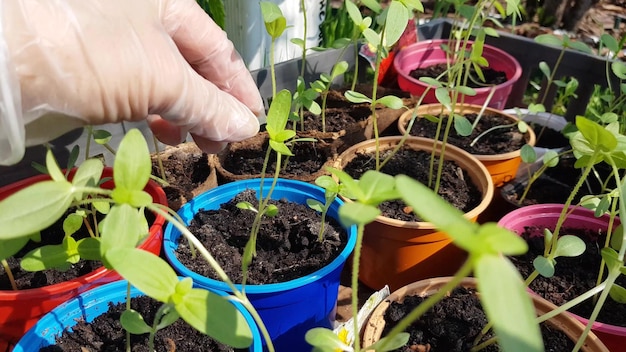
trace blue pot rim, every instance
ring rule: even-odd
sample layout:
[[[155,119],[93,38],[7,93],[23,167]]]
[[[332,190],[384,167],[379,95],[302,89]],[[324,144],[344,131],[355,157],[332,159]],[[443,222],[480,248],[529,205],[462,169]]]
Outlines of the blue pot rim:
[[[355,247],[357,234],[356,224],[346,229],[348,241],[340,254],[330,263],[324,267],[310,274],[303,277],[284,282],[261,285],[245,285],[245,291],[249,294],[261,294],[286,291],[301,287],[321,279],[345,263]],[[177,212],[188,225],[195,213],[192,209],[207,209],[201,206],[215,201],[222,193],[229,192],[234,195],[247,189],[259,190],[261,178],[240,180],[225,184],[209,190],[195,197]],[[186,268],[176,257],[174,251],[178,246],[176,242],[181,233],[169,222],[164,231],[164,244],[163,248],[166,258],[177,271],[179,275],[191,277],[197,283],[202,286],[206,285],[214,289],[231,292],[230,288],[226,283],[200,275]],[[318,194],[317,199],[324,200],[324,189],[306,182],[279,178],[274,193],[278,190],[306,193],[313,195]],[[337,197],[333,202],[331,209],[340,207],[344,202]],[[271,185],[272,179],[265,178],[264,183],[264,191]],[[234,284],[238,291],[242,289],[242,284]],[[228,201],[233,198],[229,198],[219,204]]]
[[[89,290],[75,297],[56,307],[41,318],[18,342],[14,347],[13,352],[24,352],[29,351],[28,346],[28,342],[33,339],[41,339],[40,334],[44,333],[51,324],[61,325],[56,317],[61,315],[66,309],[72,312],[80,308],[81,302],[108,302],[120,295],[126,296],[127,280],[118,280]],[[252,333],[253,340],[249,350],[253,352],[261,351],[262,341],[261,335],[254,319],[245,307],[239,302],[234,300],[229,300],[242,314],[249,325]],[[137,297],[144,294],[133,286],[131,286],[131,297]],[[214,290],[210,291],[221,296],[228,296],[225,292]],[[78,321],[74,318],[71,326],[63,326],[63,330],[73,327]],[[101,312],[102,315],[108,311],[106,309]],[[58,336],[55,332],[54,339]]]

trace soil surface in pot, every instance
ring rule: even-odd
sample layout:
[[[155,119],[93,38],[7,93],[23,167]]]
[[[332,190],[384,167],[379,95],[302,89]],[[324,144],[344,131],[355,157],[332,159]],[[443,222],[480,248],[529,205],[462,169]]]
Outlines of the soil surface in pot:
[[[478,189],[472,182],[467,172],[463,170],[453,161],[445,161],[439,191],[440,196],[459,210],[466,212],[476,207],[481,201],[482,195]],[[404,174],[417,180],[424,184],[428,184],[431,153],[426,151],[416,151],[405,146],[384,165],[380,171],[386,174],[394,176]],[[369,170],[375,169],[375,157],[373,153],[358,153],[355,158],[348,162],[343,168],[346,173],[356,179]],[[379,206],[384,216],[405,221],[421,221],[402,201],[386,201]],[[385,160],[387,156],[391,154],[391,150],[381,153],[380,160]],[[437,157],[434,164],[436,169],[440,159]]]
[[[549,148],[561,148],[569,146],[569,139],[562,133],[554,129],[539,125],[535,124],[530,124],[535,132],[537,137],[535,145],[536,147]]]
[[[517,126],[499,128],[492,131],[483,136],[473,145],[471,145],[472,141],[482,133],[496,126],[504,126],[511,123],[510,119],[497,115],[486,113],[480,119],[478,123],[469,136],[461,136],[457,134],[455,129],[451,128],[448,138],[448,143],[452,144],[465,150],[474,155],[494,155],[501,154],[518,150],[526,144],[524,134],[518,131]],[[430,121],[425,118],[417,118],[410,131],[410,135],[430,138],[434,138],[437,128],[437,123]],[[464,114],[464,116],[473,124],[478,115],[473,113]],[[444,116],[443,124],[447,123],[447,116]],[[441,134],[438,140],[442,140],[443,136]]]
[[[561,230],[561,235],[575,235],[583,239],[587,245],[584,253],[577,257],[556,257],[555,275],[550,278],[538,276],[529,286],[535,293],[559,306],[584,293],[595,286],[601,262],[600,249],[604,247],[606,234],[571,228],[565,228]],[[539,255],[543,255],[544,249],[543,228],[529,227],[521,235],[529,245],[529,251],[523,256],[510,257],[524,278],[528,277],[534,269],[532,262]],[[626,305],[616,302],[608,297],[601,311],[597,321],[626,327]],[[570,310],[570,311],[583,317],[589,317],[593,308],[592,300],[588,300]],[[622,274],[616,282],[624,288],[626,285],[626,278]]]
[[[329,217],[326,218],[323,241],[318,241],[321,222],[321,215],[306,205],[283,200],[269,202],[278,206],[279,212],[276,217],[264,216],[260,228],[256,245],[257,254],[249,268],[247,284],[264,284],[284,282],[310,274],[327,265],[337,257],[347,243],[347,232],[335,221]],[[227,203],[222,204],[218,210],[204,210],[197,213],[188,227],[210,251],[232,281],[236,283],[242,283],[242,273],[241,262],[244,248],[250,236],[250,230],[255,215],[254,211],[238,208],[237,203],[246,201],[256,206],[258,202],[254,190],[246,190]],[[201,256],[192,257],[187,241],[181,238],[176,253],[178,260],[191,270],[201,275],[219,280],[215,273]]]
[[[165,174],[165,179],[169,185],[162,188],[167,197],[169,207],[177,211],[181,206],[181,197],[187,200],[193,199],[192,191],[206,181],[212,170],[209,164],[207,153],[190,153],[176,152],[161,160]],[[162,174],[155,156],[152,161],[152,174],[162,178]]]
[[[307,176],[318,172],[324,164],[333,158],[335,153],[331,145],[321,142],[298,142],[290,148],[294,155],[282,161],[282,174],[297,175]],[[254,143],[250,143],[246,146],[246,141],[242,141],[240,147],[225,150],[226,154],[220,159],[224,168],[234,174],[239,175],[256,175],[261,173],[264,162],[266,151],[269,147],[269,139],[266,139],[262,144]],[[272,174],[275,169],[276,153],[272,151],[266,171],[267,174]]]
[[[91,324],[81,320],[72,328],[72,332],[66,331],[56,339],[56,345],[50,346],[40,349],[41,352],[79,351],[83,352],[126,351],[126,333],[120,323],[120,317],[126,308],[126,302],[115,304],[110,304],[107,312],[95,318]],[[201,333],[190,326],[181,319],[179,319],[171,325],[157,332],[154,340],[156,352],[193,351],[222,352],[239,352],[248,351],[248,349],[235,349],[224,345]],[[148,325],[152,326],[155,314],[161,304],[148,297],[143,296],[131,299],[131,307],[142,315]],[[131,352],[150,352],[148,345],[149,333],[140,335],[131,335]]]
[[[482,72],[484,76],[484,81],[477,75],[476,70],[472,67],[470,70],[470,78],[467,83],[467,86],[474,88],[484,88],[505,83],[507,79],[505,72],[496,70],[488,67],[483,67]],[[431,65],[424,67],[419,67],[410,71],[408,75],[418,80],[422,77],[427,77],[439,80],[443,82],[447,82],[448,78],[447,74],[448,64],[444,63],[437,64]]]
[[[369,106],[359,105],[351,105],[340,108],[327,108],[325,115],[325,132],[339,132],[350,128],[350,126],[354,126],[366,120],[371,115],[371,110]],[[304,130],[323,131],[322,116],[306,112],[304,115]],[[298,129],[300,128],[300,124],[298,124]]]
[[[406,330],[411,336],[407,345],[394,351],[406,352],[429,351],[464,352],[470,350],[476,337],[480,334],[481,330],[488,322],[475,290],[462,287],[459,287],[451,292],[449,296],[445,297]],[[402,303],[392,302],[384,315],[386,323],[382,336],[386,336],[393,327],[405,316],[426,299],[424,297],[416,296],[407,296]],[[570,352],[575,344],[562,332],[553,328],[547,324],[542,324],[541,329],[544,342],[547,351],[558,352]],[[492,345],[482,351],[499,351],[498,346]],[[481,341],[493,337],[493,333],[489,332]]]

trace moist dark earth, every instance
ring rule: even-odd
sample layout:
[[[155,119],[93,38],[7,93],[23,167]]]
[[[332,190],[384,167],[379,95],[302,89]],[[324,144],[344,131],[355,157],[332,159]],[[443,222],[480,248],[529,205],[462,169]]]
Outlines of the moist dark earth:
[[[587,245],[584,253],[577,257],[560,257],[556,258],[555,274],[552,278],[538,277],[529,285],[531,290],[555,304],[560,305],[582,294],[595,286],[599,271],[601,259],[599,250],[604,247],[606,234],[602,233],[570,228],[561,229],[561,235],[574,235],[583,239]],[[529,243],[529,250],[525,255],[513,257],[511,259],[524,278],[528,277],[533,270],[532,261],[539,255],[543,254],[544,248],[544,240],[540,236],[543,232],[542,228],[529,227],[521,236]],[[608,298],[603,307],[597,320],[601,322],[626,327],[626,305],[618,303]],[[593,308],[592,300],[588,300],[570,310],[571,312],[588,318]],[[626,280],[622,274],[617,281],[623,288],[626,284]]]
[[[469,351],[473,345],[475,338],[480,335],[481,330],[488,322],[474,289],[459,287],[451,292],[450,296],[446,297],[436,304],[418,320],[409,326],[406,332],[410,334],[409,342],[404,347],[394,350],[400,352],[431,351],[462,352]],[[424,301],[425,297],[415,296],[407,296],[402,303],[392,302],[384,316],[386,323],[382,336],[386,336],[395,325],[415,307]],[[546,324],[542,324],[541,328],[545,346],[547,351],[560,352],[570,352],[575,344],[563,333],[550,327]],[[498,346],[492,345],[482,351],[499,351]],[[493,337],[491,331],[485,338]]]
[[[486,67],[481,69],[485,80],[483,80],[477,75],[476,70],[472,67],[470,70],[470,79],[468,79],[467,86],[471,88],[484,88],[505,83],[507,81],[506,72],[500,71]],[[441,63],[417,68],[410,71],[409,74],[412,78],[418,79],[422,77],[427,77],[439,80],[443,82],[447,82],[448,78],[447,74],[448,66],[446,63]]]
[[[443,173],[441,179],[441,184],[438,194],[458,209],[466,212],[474,208],[480,203],[482,196],[479,190],[471,181],[466,171],[462,170],[454,161],[445,161],[443,165]],[[417,151],[404,147],[379,170],[386,174],[394,176],[402,174],[412,177],[424,184],[428,184],[431,154],[425,151]],[[405,221],[421,221],[402,201],[386,201],[379,206],[384,216]],[[344,171],[356,179],[369,170],[375,169],[375,157],[373,153],[360,153],[344,167]],[[381,160],[385,159],[392,151],[381,152]],[[435,162],[435,171],[439,161],[438,156]]]
[[[118,304],[110,304],[108,311],[98,317],[90,324],[82,320],[75,325],[72,332],[64,332],[56,341],[56,345],[51,346],[40,349],[41,352],[60,352],[64,351],[71,352],[103,352],[126,351],[126,333],[120,322],[120,316],[126,308],[126,301]],[[220,352],[239,352],[248,351],[248,349],[235,349],[224,345],[201,333],[185,323],[182,319],[178,319],[175,323],[157,332],[155,339],[155,351],[160,352],[191,351]],[[147,324],[151,326],[154,320],[154,316],[161,303],[144,296],[131,299],[131,307],[142,315]],[[148,347],[148,334],[131,335],[131,352],[151,352]]]
[[[482,133],[496,126],[506,126],[511,124],[511,121],[498,115],[484,113],[480,120],[469,136],[460,136],[452,127],[448,139],[448,143],[461,148],[474,155],[494,155],[501,154],[518,150],[527,143],[523,134],[514,126],[499,128],[491,131],[482,137],[472,147],[471,142]],[[417,118],[410,131],[410,135],[430,138],[434,138],[436,134],[437,124],[424,118]],[[473,124],[478,115],[472,113],[463,115]],[[444,116],[443,125],[447,122],[447,116]],[[442,132],[438,140],[442,140]]]
[[[265,284],[289,281],[312,273],[333,261],[347,244],[347,234],[336,221],[327,216],[323,240],[317,241],[322,218],[317,212],[307,206],[283,200],[270,202],[278,207],[280,213],[275,217],[264,217],[260,229],[256,246],[257,254],[249,268],[247,284]],[[248,190],[239,194],[232,200],[224,204],[217,210],[205,210],[198,212],[188,227],[214,256],[233,282],[238,283],[242,282],[242,270],[241,265],[243,250],[250,236],[250,228],[255,216],[254,211],[237,208],[237,203],[244,201],[257,204],[256,196],[254,190]],[[192,258],[187,242],[182,239],[176,252],[177,258],[189,269],[204,276],[218,279],[213,270],[207,265],[205,260],[199,257]]]

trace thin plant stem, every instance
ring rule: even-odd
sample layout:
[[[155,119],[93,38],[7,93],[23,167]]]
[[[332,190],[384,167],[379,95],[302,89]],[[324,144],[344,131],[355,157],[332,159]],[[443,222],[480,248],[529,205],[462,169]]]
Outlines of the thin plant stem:
[[[153,133],[152,138],[154,145],[155,151],[155,155],[157,162],[161,179],[167,182],[166,180],[166,176],[165,171],[162,160],[159,145],[159,143],[155,135]]]
[[[359,325],[357,317],[359,308],[358,305],[358,283],[359,267],[364,230],[365,224],[358,224],[357,229],[357,234],[355,246],[353,253],[352,275],[351,280],[351,289],[352,287],[351,297],[353,322],[353,330],[355,333],[354,345],[355,351],[360,351]]]
[[[127,281],[126,290],[126,310],[131,310],[131,283]],[[131,352],[131,336],[130,332],[126,329],[126,350],[127,352]]]
[[[12,289],[12,290],[17,291],[18,289],[15,280],[14,276],[6,259],[2,259],[1,263],[7,275],[11,285]]]

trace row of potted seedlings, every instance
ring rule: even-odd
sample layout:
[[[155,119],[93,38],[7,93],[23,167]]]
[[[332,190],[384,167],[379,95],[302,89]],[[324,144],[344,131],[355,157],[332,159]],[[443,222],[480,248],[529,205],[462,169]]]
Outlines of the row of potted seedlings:
[[[61,218],[63,222],[62,242],[30,252],[26,263],[42,268],[66,268],[80,259],[96,260],[107,268],[109,277],[85,284],[82,276],[72,296],[121,277],[127,280],[104,286],[120,305],[121,343],[129,345],[136,335],[146,336],[148,346],[158,340],[158,332],[182,319],[202,333],[236,347],[251,350],[309,350],[312,344],[321,350],[391,350],[406,345],[437,344],[414,340],[414,336],[402,332],[432,307],[447,300],[445,296],[459,285],[468,288],[471,297],[478,298],[487,316],[472,339],[459,348],[486,346],[496,342],[492,330],[503,350],[544,350],[536,317],[573,320],[560,309],[527,293],[522,276],[513,264],[529,245],[515,234],[523,225],[508,225],[506,216],[499,224],[474,222],[492,200],[496,187],[515,177],[520,162],[522,145],[534,145],[534,132],[519,120],[487,106],[503,107],[493,86],[472,89],[468,83],[482,78],[484,34],[459,29],[464,40],[429,46],[429,50],[442,49],[449,61],[454,48],[469,48],[466,55],[457,55],[443,79],[420,79],[430,87],[418,96],[416,109],[405,109],[406,100],[391,95],[378,97],[376,83],[366,95],[349,89],[344,95],[350,103],[369,109],[367,124],[361,124],[374,137],[360,143],[338,141],[346,132],[316,138],[288,125],[294,99],[288,91],[274,92],[265,132],[260,137],[263,153],[255,179],[235,181],[187,198],[177,214],[167,209],[162,190],[149,177],[151,164],[145,143],[131,130],[120,146],[112,171],[89,159],[73,173],[65,174],[50,156],[47,165],[49,181],[37,182],[0,203],[3,247],[3,260],[13,256],[34,234]],[[363,340],[346,341],[331,332],[340,274],[352,253],[353,315],[357,315],[358,280],[377,290],[387,284],[396,292],[377,308],[377,314],[395,301],[402,302],[401,292],[429,296],[395,325],[375,322],[375,314],[366,326]],[[604,127],[582,118],[576,121],[580,132],[569,138],[589,170],[601,160],[620,170],[623,151],[619,149],[623,137],[612,123]],[[98,291],[91,290],[62,306],[79,315],[74,316],[56,309],[26,334],[14,349],[28,351],[51,343],[66,327],[59,324],[62,319],[75,325],[77,316],[89,321],[108,307],[100,297],[93,306],[86,301]],[[413,1],[392,1],[380,18],[385,19],[379,34],[360,28],[367,41],[377,49],[377,63],[399,37],[412,12],[422,5]],[[282,178],[286,166],[298,159],[297,145],[326,144],[335,148],[322,164],[332,165],[307,183]],[[26,309],[28,303],[1,306],[10,320],[2,323],[3,340],[19,337],[37,318],[58,304],[43,300]],[[542,222],[537,228],[549,227],[548,249],[528,275],[548,275],[555,262],[580,251],[581,243],[559,234],[559,229]],[[479,159],[480,151],[468,152],[454,146],[454,138],[469,140],[472,147],[499,133],[506,143],[519,142],[517,150],[505,153],[510,168],[503,172],[490,157]],[[618,251],[602,250],[610,281],[599,282],[585,295],[604,304],[609,293],[615,300],[624,294],[612,286],[623,267],[623,245],[615,241]],[[382,105],[406,113],[397,122],[402,136],[381,137],[382,128],[377,119]],[[574,322],[575,331],[566,333],[571,341],[586,350],[607,350],[594,334]],[[161,303],[154,317],[134,310],[132,298],[140,292]],[[619,188],[599,200],[596,213],[621,211]],[[434,139],[411,136],[425,121],[436,127]],[[149,252],[135,247],[146,247],[147,219],[155,215],[150,231],[159,244]],[[74,237],[70,224],[77,220],[94,230],[83,239]],[[438,276],[451,276],[444,281],[426,281],[426,288],[414,288],[406,284]],[[492,115],[505,115],[508,122],[485,127],[480,125]],[[474,105],[464,104],[480,89],[487,91],[486,100]],[[268,32],[284,26],[279,16],[267,16]],[[16,323],[18,311],[33,311],[35,316]],[[212,160],[237,160],[231,153],[235,146]],[[468,18],[472,24],[482,24],[481,11],[476,11]],[[557,218],[562,222],[574,217],[565,206]],[[618,220],[609,220],[607,233],[617,233]],[[422,104],[431,90],[439,104]],[[162,343],[181,349],[193,349],[163,338]],[[321,269],[308,264],[320,253]],[[166,263],[159,255],[163,232]],[[368,22],[349,9],[355,23]],[[286,262],[273,263],[277,249]],[[6,197],[25,185],[19,185],[6,190]],[[245,228],[233,233],[225,231],[241,225]],[[51,287],[42,289],[39,294],[51,295]],[[620,186],[619,173],[614,173],[615,184]],[[45,200],[33,208],[32,199]],[[232,256],[235,269],[226,268]],[[302,205],[292,214],[292,203]],[[303,269],[295,275],[285,269]],[[447,203],[462,202],[456,209]],[[357,320],[352,331],[361,331]],[[553,327],[566,324],[552,320]],[[473,45],[465,46],[472,34]],[[276,281],[260,282],[270,276]],[[212,223],[216,217],[226,223]],[[463,73],[473,69],[475,76]],[[8,330],[19,325],[21,330]]]

